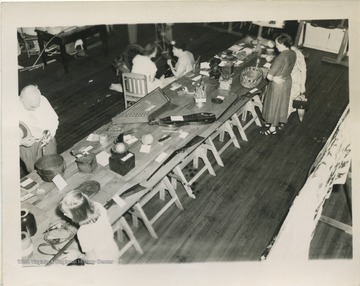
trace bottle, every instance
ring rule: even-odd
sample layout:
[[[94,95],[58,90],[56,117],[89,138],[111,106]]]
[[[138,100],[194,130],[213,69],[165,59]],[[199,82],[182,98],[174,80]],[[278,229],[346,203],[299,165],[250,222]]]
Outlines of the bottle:
[[[28,232],[30,236],[33,236],[37,231],[37,227],[35,218],[33,214],[26,209],[21,209],[21,231]]]
[[[257,39],[256,49],[255,47],[256,52],[258,55],[259,57],[261,54],[261,43],[259,39]]]
[[[256,61],[256,68],[258,68],[260,62],[260,58],[258,57]]]
[[[200,88],[204,97],[205,94],[205,84],[203,80],[203,78],[201,81]]]

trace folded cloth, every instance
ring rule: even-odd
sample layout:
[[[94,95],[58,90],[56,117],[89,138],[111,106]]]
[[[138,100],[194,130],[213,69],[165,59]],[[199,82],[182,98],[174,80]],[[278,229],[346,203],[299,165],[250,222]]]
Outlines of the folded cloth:
[[[115,84],[113,82],[109,88],[111,90],[113,90],[119,92],[123,92],[123,90],[121,84]]]

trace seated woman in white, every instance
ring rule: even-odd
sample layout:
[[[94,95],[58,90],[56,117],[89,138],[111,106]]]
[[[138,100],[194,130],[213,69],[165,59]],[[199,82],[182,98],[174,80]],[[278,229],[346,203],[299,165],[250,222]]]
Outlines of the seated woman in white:
[[[186,46],[182,43],[177,44],[175,43],[173,47],[173,54],[178,58],[177,62],[174,67],[170,59],[167,62],[174,76],[173,77],[163,78],[162,76],[161,80],[164,87],[165,86],[186,74],[188,72],[192,70],[193,70],[195,63],[194,57],[192,53],[188,51],[185,50]]]
[[[136,55],[133,60],[133,64],[131,72],[134,73],[146,75],[147,79],[147,87],[148,93],[157,88],[157,87],[161,87],[161,81],[155,77],[157,70],[157,68],[155,64],[151,59],[155,57],[157,53],[157,47],[153,44],[149,44],[145,46],[144,55],[139,55],[141,54]]]

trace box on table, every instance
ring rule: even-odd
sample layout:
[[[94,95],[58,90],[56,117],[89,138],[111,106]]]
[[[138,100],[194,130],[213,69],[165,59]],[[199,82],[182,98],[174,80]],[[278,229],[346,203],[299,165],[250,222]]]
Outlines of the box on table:
[[[109,164],[110,170],[111,170],[123,176],[125,175],[135,167],[135,156],[134,154],[130,152],[125,152],[127,153],[121,154],[113,153],[109,158]]]
[[[89,173],[93,173],[94,171],[97,167],[97,162],[96,157],[95,155],[90,153],[89,155],[78,157],[76,160],[77,165],[80,172]]]

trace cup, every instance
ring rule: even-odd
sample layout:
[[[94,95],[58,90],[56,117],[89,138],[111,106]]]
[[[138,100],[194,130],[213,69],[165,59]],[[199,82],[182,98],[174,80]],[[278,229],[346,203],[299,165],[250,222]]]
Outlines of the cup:
[[[105,145],[107,142],[108,138],[106,134],[100,134],[99,137],[99,142],[101,145]]]

